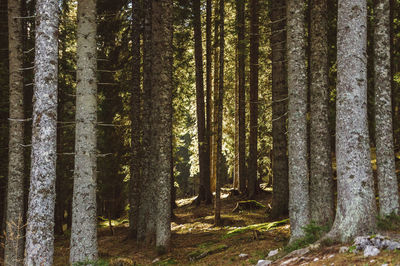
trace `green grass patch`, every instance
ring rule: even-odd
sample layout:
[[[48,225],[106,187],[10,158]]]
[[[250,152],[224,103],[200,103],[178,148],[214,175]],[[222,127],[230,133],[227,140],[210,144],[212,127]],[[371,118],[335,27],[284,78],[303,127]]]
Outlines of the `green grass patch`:
[[[100,259],[99,259],[95,261],[89,260],[84,261],[80,262],[77,262],[73,263],[73,266],[84,266],[88,265],[97,266],[109,266],[109,263],[107,261]]]
[[[213,244],[209,245],[204,243],[205,244],[200,244],[197,249],[193,251],[188,254],[188,257],[190,261],[195,261],[210,255],[221,252],[229,248],[228,247],[228,246],[224,244]]]
[[[227,232],[224,236],[226,238],[231,237],[236,235],[245,233],[251,231],[255,231],[264,232],[269,230],[273,228],[281,225],[286,224],[289,222],[289,218],[284,220],[267,223],[265,223],[255,224],[247,226],[234,229]]]
[[[322,237],[322,235],[326,233],[330,227],[326,226],[320,226],[315,223],[316,222],[311,222],[310,224],[302,228],[305,232],[305,236],[302,238],[296,240],[292,243],[289,245],[285,247],[285,251],[288,252],[303,248],[315,242]]]

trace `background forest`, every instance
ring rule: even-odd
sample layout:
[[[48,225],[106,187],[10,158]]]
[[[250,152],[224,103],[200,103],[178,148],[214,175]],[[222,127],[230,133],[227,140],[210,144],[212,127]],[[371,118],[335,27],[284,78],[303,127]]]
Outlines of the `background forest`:
[[[338,22],[341,8],[353,1],[219,0],[168,1],[130,0],[50,0],[0,0],[0,157],[0,232],[4,232],[3,242],[6,265],[20,265],[25,256],[25,265],[53,264],[54,246],[43,239],[69,239],[62,245],[70,245],[70,263],[95,261],[101,256],[97,249],[97,224],[107,225],[115,235],[113,227],[124,227],[123,235],[163,254],[170,252],[171,220],[177,223],[183,216],[181,199],[191,198],[185,213],[205,208],[216,216],[208,223],[223,227],[229,218],[224,212],[224,202],[246,208],[261,204],[263,210],[254,222],[270,222],[290,218],[291,234],[290,245],[308,234],[304,227],[314,223],[321,228],[330,228],[334,222],[337,201],[340,206],[347,204],[340,194],[341,188],[352,185],[338,182],[339,176],[353,173],[338,173],[337,163],[351,159],[338,157],[337,120],[363,120],[363,116],[341,116],[345,106],[356,115],[359,105],[365,108],[368,129],[365,142],[371,150],[372,167],[371,181],[356,169],[355,188],[363,192],[356,206],[364,206],[364,198],[377,198],[380,217],[398,213],[398,193],[385,204],[384,186],[397,188],[398,162],[400,147],[400,0],[357,0],[352,4],[366,8],[365,25],[354,24],[354,36],[366,27],[365,55],[358,46],[343,48],[347,51],[359,50],[365,57],[365,107],[362,99],[337,101],[339,51]],[[57,67],[54,104],[55,140],[54,171],[32,179],[35,169],[45,169],[46,147],[34,158],[34,144],[41,115],[34,105],[40,97],[34,88],[38,82],[38,30],[39,20],[53,12],[58,15],[53,41]],[[39,229],[29,228],[31,204],[35,204],[32,182],[40,183],[55,174],[47,200],[55,206],[51,212],[39,215],[50,215],[49,238],[45,234],[31,241],[28,233]],[[361,215],[373,217],[352,231],[340,229],[345,225],[337,225],[330,236],[344,242],[377,226],[368,226],[379,215],[374,208],[359,207]],[[383,56],[376,53],[383,45],[389,52],[389,91],[377,96],[380,84],[387,84],[376,66]],[[393,165],[379,167],[381,146],[388,146]],[[380,181],[380,172],[392,171],[395,181]],[[13,72],[19,72],[21,90],[16,95]],[[387,97],[391,100],[389,118],[382,122]],[[389,36],[381,43],[378,26],[382,24]],[[86,219],[93,225],[74,230],[74,224],[86,224]],[[385,142],[382,130],[393,132]],[[46,242],[45,247],[35,248],[35,241]],[[354,170],[363,159],[356,154]],[[348,61],[348,68],[359,72],[357,66]],[[21,138],[15,145],[13,132]],[[21,160],[11,157],[19,152]],[[95,156],[86,159],[86,152]],[[19,58],[17,68],[13,57]],[[88,111],[80,116],[79,109]],[[44,6],[39,17],[40,5]]]

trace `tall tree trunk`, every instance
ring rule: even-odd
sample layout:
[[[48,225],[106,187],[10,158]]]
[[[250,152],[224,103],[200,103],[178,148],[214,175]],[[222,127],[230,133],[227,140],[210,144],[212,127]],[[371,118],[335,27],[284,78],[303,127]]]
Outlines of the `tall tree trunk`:
[[[129,203],[130,207],[129,214],[129,227],[131,236],[136,237],[137,235],[137,228],[140,199],[140,190],[142,178],[141,173],[142,146],[141,145],[142,132],[141,123],[141,74],[140,35],[141,31],[140,0],[133,0],[132,3],[132,82],[131,105],[131,121],[132,125],[131,140],[132,155],[131,160],[131,178],[129,182]]]
[[[366,54],[367,34],[366,30],[367,20],[367,5],[366,0],[356,0],[352,1],[338,0],[338,41],[337,64],[338,76],[336,110],[336,147],[338,191],[336,217],[331,231],[328,236],[343,242],[350,241],[353,237],[371,232],[376,227],[376,207],[371,166],[367,120],[367,61]]]
[[[270,39],[272,51],[272,130],[273,142],[272,159],[273,187],[272,210],[271,216],[276,218],[282,215],[288,214],[288,200],[289,195],[288,178],[288,165],[286,128],[288,91],[287,84],[286,53],[285,54],[286,44],[286,0],[271,0],[271,37]]]
[[[239,191],[242,193],[246,193],[246,157],[246,140],[245,117],[245,111],[246,107],[245,98],[245,62],[246,54],[245,31],[245,1],[243,0],[236,1],[237,17],[237,26],[238,38],[237,42],[238,58],[238,118],[238,161],[239,183]]]
[[[305,236],[304,226],[310,223],[308,162],[307,153],[307,86],[306,51],[305,28],[305,2],[302,0],[295,0],[287,2],[287,47],[288,69],[288,90],[289,94],[288,117],[288,135],[289,143],[288,147],[289,165],[289,212],[291,231],[291,242],[297,239]]]
[[[204,93],[203,70],[203,59],[202,38],[201,21],[200,4],[200,0],[193,0],[194,25],[195,53],[196,77],[196,105],[198,140],[199,166],[200,174],[199,172],[200,182],[199,195],[197,203],[199,204],[203,199],[207,203],[211,203],[211,198],[212,196],[210,191],[209,176],[207,176],[208,172],[206,169],[207,167],[207,158],[206,153],[208,144],[206,140],[205,116]]]
[[[257,175],[258,163],[257,144],[258,146],[258,75],[259,67],[258,63],[259,53],[259,0],[251,0],[250,3],[251,20],[250,23],[251,32],[250,39],[250,135],[249,142],[250,142],[248,170],[248,184],[249,198],[253,198],[258,191]]]
[[[22,69],[23,67],[22,30],[22,20],[17,17],[22,17],[21,8],[21,0],[8,0],[9,50],[9,80],[10,92],[9,99],[10,105],[9,112],[9,157],[8,178],[7,201],[6,239],[5,248],[4,261],[6,265],[22,265],[24,254],[23,240],[24,232],[24,170],[24,153],[23,149],[24,137],[24,112],[23,101],[24,103],[23,92],[24,86]]]
[[[219,45],[220,49],[219,54],[219,79],[218,98],[217,103],[218,107],[217,118],[217,152],[216,154],[217,158],[216,185],[215,208],[215,219],[214,221],[217,226],[221,225],[221,219],[220,215],[221,209],[220,193],[221,185],[221,181],[223,174],[222,159],[222,136],[223,114],[223,109],[224,87],[224,17],[225,13],[224,8],[224,0],[219,0],[220,29],[219,36]]]
[[[162,0],[158,1],[153,1],[152,8],[152,29],[153,43],[152,84],[155,96],[154,100],[155,108],[155,112],[158,118],[154,130],[156,135],[157,159],[157,166],[155,171],[157,190],[156,237],[156,244],[158,252],[164,253],[169,247],[171,231],[170,219],[171,195],[170,190],[171,168],[172,114],[172,73],[173,63],[172,38],[173,34],[172,23],[172,0]]]
[[[155,240],[155,218],[156,210],[153,202],[156,197],[156,192],[154,191],[153,184],[155,183],[153,174],[154,158],[152,157],[155,153],[155,142],[153,136],[152,120],[153,108],[152,70],[152,0],[143,0],[144,18],[143,47],[143,116],[142,120],[143,128],[143,175],[142,179],[139,211],[138,224],[138,241],[146,239],[147,244],[149,244]]]
[[[31,175],[28,209],[25,257],[25,265],[51,265],[53,261],[54,243],[54,218],[56,167],[56,142],[57,134],[56,130],[57,120],[57,89],[58,41],[57,37],[58,31],[59,13],[58,0],[37,0],[36,5],[35,63],[35,77],[32,132]]]
[[[310,201],[311,219],[319,225],[332,225],[334,216],[334,201],[333,186],[331,145],[329,129],[328,106],[329,95],[328,72],[328,44],[327,37],[328,23],[326,15],[328,13],[326,0],[312,0],[310,4],[311,11],[310,35],[311,51],[310,58],[310,108],[311,112],[310,139]]]
[[[212,44],[211,40],[212,36],[211,37],[212,24],[211,20],[212,14],[212,0],[206,0],[206,140],[207,144],[206,149],[206,174],[208,181],[209,189],[211,198],[212,200],[211,187],[211,144],[212,146],[211,137],[212,115],[212,79],[211,74],[212,76]]]
[[[375,49],[374,47],[375,101],[375,121],[377,172],[379,193],[379,199],[380,215],[383,216],[399,213],[399,202],[397,178],[395,172],[395,158],[393,140],[392,111],[391,96],[391,64],[390,41],[390,0],[380,0],[376,2],[375,12],[376,16],[375,18],[374,39]]]
[[[79,0],[78,5],[77,51],[77,73],[76,106],[75,161],[72,216],[70,260],[71,264],[76,262],[88,260],[92,261],[96,260],[98,256],[97,245],[97,208],[96,203],[97,159],[97,137],[96,133],[97,113],[97,63],[96,30],[96,0]]]

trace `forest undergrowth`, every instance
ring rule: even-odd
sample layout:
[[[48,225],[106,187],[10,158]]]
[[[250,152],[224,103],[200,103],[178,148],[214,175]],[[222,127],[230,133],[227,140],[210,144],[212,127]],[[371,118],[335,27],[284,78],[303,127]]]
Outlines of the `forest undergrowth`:
[[[175,216],[172,225],[171,250],[166,255],[158,256],[155,250],[141,247],[136,240],[127,238],[128,232],[127,219],[112,220],[110,229],[110,221],[104,220],[99,223],[98,238],[100,260],[94,265],[256,265],[259,260],[269,260],[274,261],[273,265],[398,265],[400,261],[400,251],[383,251],[377,256],[364,258],[363,253],[355,254],[351,252],[339,253],[339,249],[344,244],[324,243],[304,255],[288,254],[294,250],[301,248],[316,240],[315,236],[322,233],[323,228],[307,226],[309,233],[305,239],[292,246],[287,246],[290,235],[290,230],[287,217],[281,217],[274,221],[267,217],[272,195],[271,191],[265,191],[257,196],[256,200],[267,208],[231,212],[238,202],[244,200],[239,196],[230,195],[226,190],[222,194],[222,210],[223,226],[217,228],[213,224],[213,212],[210,206],[202,204],[198,206],[191,204],[194,198],[181,199],[177,201],[178,207],[174,210]],[[68,265],[69,243],[69,236],[56,238],[55,265]],[[386,231],[382,233],[396,239],[400,238],[400,227],[396,225],[389,227],[385,227]],[[274,256],[268,257],[269,252],[279,249],[279,253]]]

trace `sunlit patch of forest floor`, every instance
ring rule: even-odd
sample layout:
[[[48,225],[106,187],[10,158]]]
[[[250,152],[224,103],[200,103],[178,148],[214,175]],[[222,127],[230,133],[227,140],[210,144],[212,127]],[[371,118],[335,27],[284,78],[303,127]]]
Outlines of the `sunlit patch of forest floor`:
[[[244,210],[237,212],[232,212],[238,201],[245,200],[238,196],[234,196],[225,191],[222,195],[222,208],[221,212],[224,226],[218,227],[213,226],[213,205],[206,205],[202,203],[199,207],[191,204],[193,198],[177,200],[178,206],[174,211],[175,215],[172,225],[171,251],[159,257],[153,249],[141,247],[135,240],[128,238],[128,227],[127,223],[115,221],[112,232],[106,221],[99,229],[98,235],[100,260],[96,265],[233,265],[256,265],[258,261],[263,259],[278,261],[272,265],[281,265],[285,262],[289,265],[381,265],[386,263],[390,265],[400,264],[400,251],[382,251],[378,256],[365,258],[362,253],[356,255],[351,252],[339,253],[340,245],[322,246],[302,256],[291,256],[284,258],[289,253],[286,247],[289,237],[289,228],[288,221],[282,221],[285,217],[280,218],[281,223],[271,224],[265,208],[253,210]],[[56,239],[55,265],[68,265],[69,241],[68,237],[60,237]],[[272,196],[271,191],[264,191],[255,199],[260,203],[268,208]],[[268,252],[279,249],[279,254],[268,258]],[[248,254],[246,256],[240,258],[239,254]],[[254,224],[259,224],[251,227],[245,227]]]

